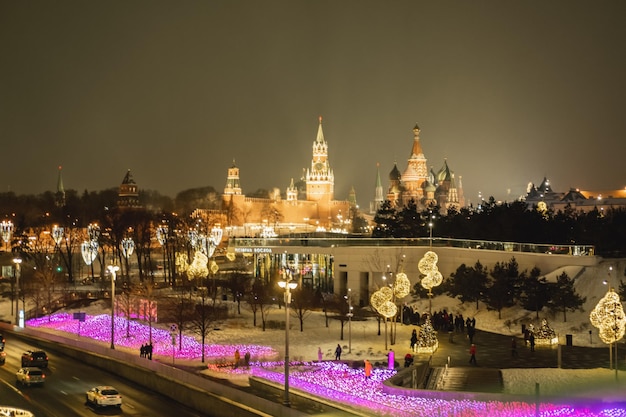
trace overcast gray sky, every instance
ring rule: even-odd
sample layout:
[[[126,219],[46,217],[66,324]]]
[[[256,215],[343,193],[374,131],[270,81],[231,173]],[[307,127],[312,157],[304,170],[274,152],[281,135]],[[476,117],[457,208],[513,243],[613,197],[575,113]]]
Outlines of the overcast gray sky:
[[[445,159],[457,176],[462,176],[466,197],[476,203],[478,193],[509,200],[523,193],[529,181],[537,183],[546,175],[558,192],[571,188],[612,190],[626,186],[624,165],[626,118],[624,114],[626,91],[626,3],[622,1],[377,1],[365,0],[319,1],[157,1],[0,1],[0,190],[36,194],[56,188],[57,167],[62,164],[65,189],[96,191],[118,186],[129,168],[139,186],[173,196],[181,190],[210,185],[222,192],[233,158],[240,169],[244,193],[277,187],[283,190],[310,165],[319,116],[323,117],[337,199],[345,199],[353,185],[360,205],[366,207],[373,196],[378,161],[384,186],[395,161],[403,172],[411,150],[414,123],[420,124],[422,146],[429,165],[439,170]]]

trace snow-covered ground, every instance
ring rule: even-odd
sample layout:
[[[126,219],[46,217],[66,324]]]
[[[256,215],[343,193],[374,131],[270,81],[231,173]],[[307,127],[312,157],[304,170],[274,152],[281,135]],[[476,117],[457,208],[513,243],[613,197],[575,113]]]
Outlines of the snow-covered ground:
[[[560,342],[564,344],[565,334],[572,334],[575,345],[601,345],[596,330],[589,322],[589,313],[608,289],[603,283],[607,276],[603,266],[596,268],[588,268],[576,281],[576,291],[587,298],[583,311],[567,312],[567,322],[563,321],[562,314],[552,317],[545,312],[540,312],[540,318],[536,319],[535,313],[515,308],[502,310],[502,319],[498,319],[497,312],[487,311],[484,304],[462,304],[457,300],[444,296],[435,297],[432,301],[433,311],[442,309],[476,318],[478,329],[509,335],[519,336],[521,323],[540,325],[540,320],[545,318],[560,337]],[[290,317],[290,360],[295,361],[313,361],[318,359],[318,348],[322,349],[324,360],[334,359],[334,349],[339,342],[344,348],[342,359],[378,358],[382,361],[386,359],[385,338],[377,336],[377,320],[352,321],[350,338],[348,324],[344,328],[344,339],[340,341],[340,321],[330,319],[327,327],[322,312],[314,312],[304,321],[304,332],[299,332],[299,323],[294,317]],[[535,381],[541,381],[542,395],[575,395],[594,396],[601,401],[608,388],[614,392],[617,386],[622,392],[626,392],[626,375],[622,370],[616,383],[615,372],[607,369],[512,369],[503,371],[506,392],[512,394],[534,394]],[[207,361],[215,363],[231,361],[235,347],[241,350],[242,358],[245,350],[258,346],[270,348],[258,354],[258,359],[265,355],[280,361],[284,356],[284,330],[268,328],[265,332],[260,328],[260,318],[254,328],[252,324],[252,313],[242,305],[242,315],[236,313],[235,305],[230,302],[231,316],[227,321],[217,324],[210,334],[207,343],[221,347],[216,356],[207,357]],[[110,337],[110,322],[106,321],[109,309],[102,303],[80,310],[104,322],[100,326],[106,329],[103,341]],[[155,341],[155,355],[171,353],[171,342],[168,335],[169,324],[160,323],[156,326],[163,329],[164,341]],[[0,320],[11,320],[9,301],[0,299]],[[284,322],[285,310],[276,308],[271,310],[269,320],[277,322]],[[413,326],[398,326],[398,340],[409,340]],[[417,311],[428,311],[429,300],[418,300],[411,303]],[[238,370],[227,377],[245,383],[248,371]],[[604,414],[587,414],[565,413],[559,415],[613,415],[626,416],[626,410],[618,409]],[[626,261],[613,262],[614,271],[624,271]],[[89,331],[89,324],[85,322],[80,332],[84,337]],[[137,339],[128,348],[135,349],[145,341]],[[199,356],[185,359],[200,364]],[[492,415],[524,415],[516,412],[497,414]],[[589,330],[593,330],[590,342]],[[133,334],[142,334],[139,330]],[[124,330],[117,330],[118,335]],[[351,345],[351,353],[347,348]]]

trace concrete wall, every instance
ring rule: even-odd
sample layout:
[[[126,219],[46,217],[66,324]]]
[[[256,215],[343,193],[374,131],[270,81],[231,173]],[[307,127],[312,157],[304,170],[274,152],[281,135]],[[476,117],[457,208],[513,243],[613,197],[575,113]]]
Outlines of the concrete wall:
[[[402,268],[413,285],[419,282],[420,274],[417,264],[427,251],[431,250],[438,255],[438,269],[446,280],[462,263],[471,268],[479,261],[484,266],[491,270],[497,262],[508,262],[514,257],[518,264],[520,272],[537,267],[541,270],[542,275],[546,275],[560,268],[571,266],[588,267],[597,265],[602,258],[594,256],[579,256],[523,252],[447,247],[441,247],[407,246],[405,247],[338,247],[331,249],[335,263],[335,279],[347,273],[347,287],[352,289],[352,293],[360,298],[353,301],[356,306],[361,301],[366,306],[369,302],[369,292],[375,290],[374,285],[381,285],[382,281],[381,276],[387,269],[388,264],[391,272],[399,272],[399,267],[402,260]],[[365,281],[364,274],[369,276],[369,288],[362,288]],[[336,284],[334,292],[338,293],[341,289]]]

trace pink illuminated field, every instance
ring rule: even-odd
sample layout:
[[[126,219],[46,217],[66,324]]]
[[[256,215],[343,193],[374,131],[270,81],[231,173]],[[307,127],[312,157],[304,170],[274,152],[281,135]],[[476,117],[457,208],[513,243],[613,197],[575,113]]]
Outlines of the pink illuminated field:
[[[395,374],[394,370],[374,369],[370,379],[365,378],[362,369],[354,369],[342,363],[329,361],[320,362],[295,362],[291,363],[290,382],[292,387],[349,405],[374,412],[378,415],[408,416],[513,417],[626,417],[626,409],[599,403],[575,406],[541,403],[538,415],[535,403],[430,399],[389,395],[383,392],[381,382]],[[208,366],[218,372],[239,374],[247,373],[280,383],[284,383],[283,363],[274,361],[278,354],[272,347],[249,344],[207,344],[205,348],[205,356],[212,364]],[[115,321],[115,345],[138,350],[149,338],[149,326],[117,317]],[[80,336],[110,343],[111,331],[110,315],[98,315],[87,315],[86,321],[80,324]],[[70,313],[63,313],[28,321],[27,326],[48,328],[63,332],[79,334],[79,324]],[[172,353],[171,334],[166,330],[152,328],[153,354],[171,357]],[[182,345],[174,351],[177,358],[198,361],[201,356],[201,345],[192,336],[182,335]],[[230,361],[236,349],[242,352],[250,352],[253,362],[250,370],[215,365]]]

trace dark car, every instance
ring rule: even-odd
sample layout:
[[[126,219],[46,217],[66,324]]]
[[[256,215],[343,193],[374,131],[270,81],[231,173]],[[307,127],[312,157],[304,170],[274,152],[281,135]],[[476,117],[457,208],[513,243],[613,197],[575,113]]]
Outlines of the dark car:
[[[4,365],[6,361],[6,352],[2,351],[0,351],[0,365]]]
[[[31,367],[48,368],[48,358],[47,354],[43,351],[39,350],[29,350],[24,352],[21,359],[21,367]]]
[[[5,347],[5,338],[3,334],[1,332],[0,335],[0,351],[3,351]]]

